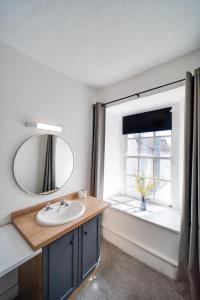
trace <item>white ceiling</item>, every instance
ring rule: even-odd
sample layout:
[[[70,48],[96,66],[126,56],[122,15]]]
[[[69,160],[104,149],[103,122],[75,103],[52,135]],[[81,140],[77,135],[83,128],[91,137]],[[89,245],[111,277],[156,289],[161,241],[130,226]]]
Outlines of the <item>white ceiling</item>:
[[[0,40],[12,46],[37,59],[41,62],[74,79],[93,86],[101,87],[127,78],[154,66],[200,48],[200,0],[194,0],[91,0],[0,0]]]

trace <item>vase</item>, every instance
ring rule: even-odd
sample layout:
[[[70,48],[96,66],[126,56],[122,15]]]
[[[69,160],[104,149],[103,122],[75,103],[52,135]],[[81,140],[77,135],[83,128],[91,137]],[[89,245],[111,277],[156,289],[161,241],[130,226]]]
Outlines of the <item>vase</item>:
[[[144,196],[142,196],[141,201],[140,209],[143,211],[146,211],[146,201]]]

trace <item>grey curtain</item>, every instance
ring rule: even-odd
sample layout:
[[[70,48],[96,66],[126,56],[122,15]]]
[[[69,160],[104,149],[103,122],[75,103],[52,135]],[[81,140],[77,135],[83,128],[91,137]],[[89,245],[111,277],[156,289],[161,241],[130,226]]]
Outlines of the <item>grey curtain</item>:
[[[98,102],[93,107],[93,133],[92,154],[91,175],[91,184],[90,191],[91,195],[95,196],[96,197],[102,197],[103,195],[103,186],[104,164],[104,159],[105,137],[105,106],[102,106],[102,104]]]
[[[177,287],[179,292],[183,295],[185,299],[200,300],[200,232],[199,228],[200,220],[200,144],[200,67],[194,73],[194,77],[189,71],[186,75],[186,96],[185,119],[185,140],[184,175],[183,206],[180,239],[179,258],[177,280]]]
[[[56,189],[55,178],[55,152],[53,148],[54,146],[54,136],[52,135],[48,135],[47,138],[46,156],[45,165],[44,177],[43,188],[43,192],[46,192],[51,191]]]

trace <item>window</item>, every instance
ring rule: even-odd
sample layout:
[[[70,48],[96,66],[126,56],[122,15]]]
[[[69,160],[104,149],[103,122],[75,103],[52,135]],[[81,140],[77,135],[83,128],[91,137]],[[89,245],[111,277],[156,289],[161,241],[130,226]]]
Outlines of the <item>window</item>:
[[[158,202],[166,205],[170,205],[172,200],[171,191],[171,130],[164,131],[158,131],[141,133],[129,134],[126,135],[126,142],[125,165],[125,195],[139,198],[140,196],[136,189],[135,184],[135,180],[134,175],[140,172],[144,172],[146,178],[153,177],[155,187],[149,197],[152,201]]]
[[[121,201],[133,203],[141,199],[135,188],[135,179],[133,175],[141,168],[146,170],[155,177],[156,189],[151,195],[151,200],[158,209],[159,204],[164,204],[166,207],[170,205],[176,210],[180,210],[182,206],[183,173],[184,151],[184,111],[185,87],[183,86],[160,93],[144,97],[137,101],[131,101],[118,105],[111,106],[106,108],[105,153],[104,176],[104,199],[113,199],[119,196]],[[146,113],[151,113],[159,110],[164,109],[169,112],[167,116],[163,113],[156,114],[159,118],[158,126],[153,126],[152,121],[153,118],[152,113],[147,121]],[[171,115],[171,124],[161,127],[161,120],[169,120]]]

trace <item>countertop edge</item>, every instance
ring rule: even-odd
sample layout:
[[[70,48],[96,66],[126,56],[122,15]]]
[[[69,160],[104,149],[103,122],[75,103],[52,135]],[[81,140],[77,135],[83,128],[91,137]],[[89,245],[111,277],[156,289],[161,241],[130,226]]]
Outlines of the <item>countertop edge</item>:
[[[27,233],[23,231],[21,227],[18,223],[19,220],[25,216],[33,214],[33,212],[36,213],[40,209],[32,211],[31,212],[31,208],[27,208],[27,213],[25,212],[26,210],[24,209],[24,214],[19,216],[17,214],[16,217],[12,217],[12,223],[13,225],[18,231],[33,250],[36,251],[46,246],[47,246],[64,235],[70,232],[76,228],[80,226],[99,214],[103,212],[106,208],[110,206],[110,204],[103,200],[88,196],[95,199],[100,201],[99,209],[97,204],[97,206],[96,210],[90,213],[85,217],[81,220],[79,219],[78,218],[76,223],[69,226],[69,223],[66,223],[66,228],[64,228],[59,232],[55,233],[55,235],[50,237],[43,241],[36,243],[38,244],[32,243],[31,238],[28,237]],[[57,227],[61,225],[56,226]]]
[[[12,223],[25,240],[29,245],[32,249],[32,250],[36,251],[46,246],[47,246],[53,242],[60,238],[64,235],[70,232],[76,228],[80,226],[91,219],[104,211],[107,207],[100,209],[96,212],[90,215],[86,218],[80,222],[79,223],[77,219],[77,224],[74,225],[70,227],[65,229],[55,236],[51,238],[46,240],[45,242],[41,243],[40,243],[36,246],[29,241],[26,235],[24,235],[22,231],[18,225],[19,224],[16,224],[14,219],[13,218]]]

